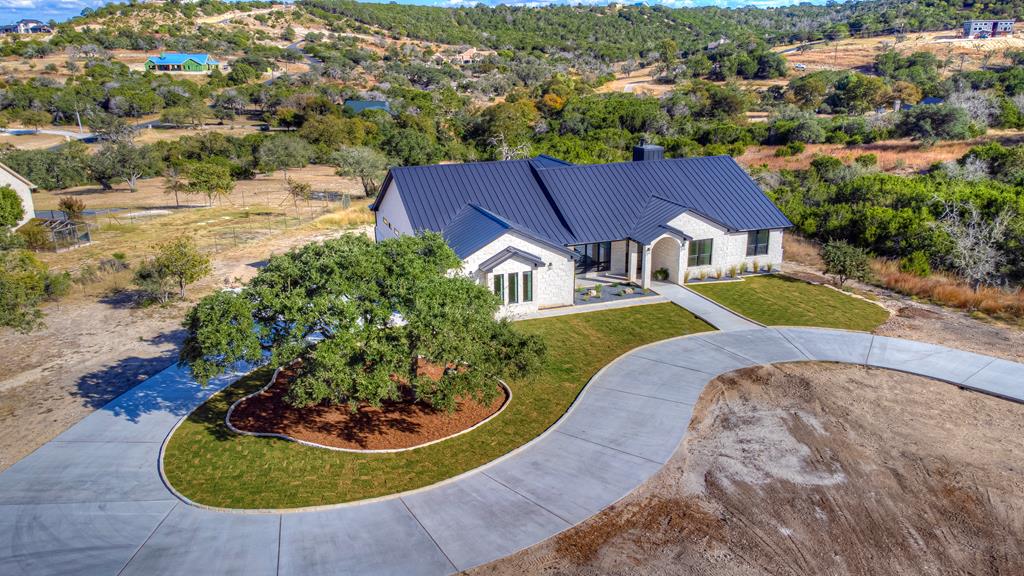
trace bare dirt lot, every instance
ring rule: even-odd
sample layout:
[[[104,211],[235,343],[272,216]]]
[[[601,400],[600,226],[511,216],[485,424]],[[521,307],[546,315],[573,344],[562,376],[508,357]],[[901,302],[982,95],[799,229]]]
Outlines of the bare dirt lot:
[[[474,571],[478,574],[706,574],[727,575],[788,574],[1021,574],[1024,566],[1024,406],[959,389],[944,383],[889,371],[852,366],[813,363],[757,367],[725,375],[709,385],[698,402],[686,441],[660,472],[630,496],[585,523],[531,549]]]
[[[803,152],[790,157],[778,157],[774,155],[779,146],[751,146],[736,160],[744,166],[766,166],[772,170],[792,170],[808,168],[812,160],[819,155],[827,155],[837,157],[848,163],[858,156],[864,154],[873,154],[877,157],[879,169],[892,172],[912,172],[925,170],[935,163],[959,159],[974,146],[997,140],[1007,146],[1024,143],[1024,133],[1014,130],[991,130],[988,134],[971,140],[938,143],[927,147],[908,139],[885,140],[872,143],[848,146],[840,144],[808,144]]]

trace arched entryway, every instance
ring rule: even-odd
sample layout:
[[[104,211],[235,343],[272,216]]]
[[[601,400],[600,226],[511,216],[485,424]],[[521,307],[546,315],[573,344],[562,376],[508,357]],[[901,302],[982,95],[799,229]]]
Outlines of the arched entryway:
[[[681,282],[680,269],[682,243],[674,237],[665,235],[656,240],[652,246],[651,259],[651,280],[655,279],[655,272],[660,269],[665,268],[668,272],[668,281],[679,284]]]

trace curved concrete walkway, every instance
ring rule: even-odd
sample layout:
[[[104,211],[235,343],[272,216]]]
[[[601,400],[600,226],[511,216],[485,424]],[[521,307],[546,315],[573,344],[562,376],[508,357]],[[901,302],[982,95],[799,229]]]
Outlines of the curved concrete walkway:
[[[890,368],[945,380],[959,386],[1024,402],[1024,365],[932,345],[859,333],[805,328],[760,328],[696,335],[656,343],[627,353],[596,375],[566,416],[544,435],[503,459],[439,485],[387,499],[321,510],[286,513],[230,513],[198,508],[176,499],[161,480],[158,470],[159,449],[175,423],[227,381],[202,389],[176,367],[159,374],[99,410],[0,475],[0,574],[244,574],[248,576],[308,574],[446,574],[492,561],[543,540],[582,521],[626,495],[657,471],[670,457],[686,433],[693,406],[705,385],[719,374],[754,365],[788,361],[825,360]]]

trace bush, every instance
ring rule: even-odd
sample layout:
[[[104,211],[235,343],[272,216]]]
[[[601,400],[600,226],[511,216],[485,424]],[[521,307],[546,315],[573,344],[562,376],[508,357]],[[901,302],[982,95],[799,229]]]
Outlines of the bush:
[[[926,253],[922,251],[915,251],[908,256],[901,259],[899,267],[902,272],[908,273],[922,278],[930,276],[932,271],[929,259]]]
[[[17,234],[23,238],[25,244],[29,249],[38,250],[50,249],[51,245],[50,235],[48,231],[36,221],[30,221],[17,230]]]
[[[669,277],[669,272],[667,268],[662,267],[654,271],[653,274],[654,279],[660,281],[667,281]]]
[[[24,208],[21,199],[13,188],[8,185],[0,186],[0,227],[5,228],[10,228],[16,225],[24,216]]]
[[[775,151],[774,156],[779,157],[792,157],[805,151],[806,147],[803,142],[795,141],[796,142],[791,142],[779,148]]]
[[[827,242],[822,250],[822,258],[825,264],[825,271],[833,276],[837,285],[842,288],[849,279],[865,281],[870,277],[870,258],[867,252],[860,248],[851,245],[844,241],[840,240]]]

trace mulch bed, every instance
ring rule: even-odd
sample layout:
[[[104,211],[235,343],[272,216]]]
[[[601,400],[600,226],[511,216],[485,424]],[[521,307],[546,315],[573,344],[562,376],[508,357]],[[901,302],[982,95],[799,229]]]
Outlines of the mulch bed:
[[[249,432],[282,434],[295,439],[332,447],[367,450],[409,448],[452,435],[475,425],[498,411],[506,400],[504,388],[489,406],[468,399],[460,401],[456,410],[450,413],[435,409],[422,402],[385,402],[381,408],[362,407],[353,413],[347,405],[320,405],[297,409],[284,401],[288,384],[297,374],[292,366],[281,369],[274,384],[259,394],[238,403],[231,415],[231,424],[238,429]]]

